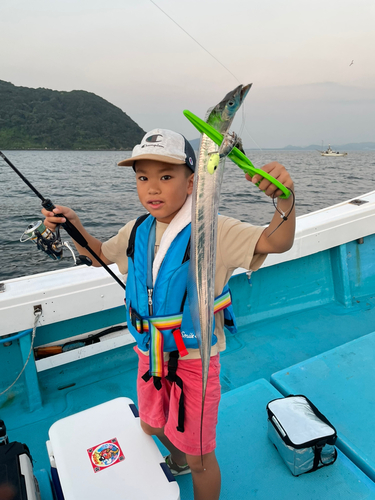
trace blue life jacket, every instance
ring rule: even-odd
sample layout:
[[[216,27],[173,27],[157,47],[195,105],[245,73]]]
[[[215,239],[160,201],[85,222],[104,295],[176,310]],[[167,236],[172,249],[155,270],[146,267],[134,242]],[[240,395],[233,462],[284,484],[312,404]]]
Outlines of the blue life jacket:
[[[191,225],[186,226],[174,239],[167,252],[161,265],[154,286],[152,282],[152,267],[155,242],[155,218],[148,214],[137,219],[131,235],[127,252],[128,258],[128,275],[126,285],[126,300],[128,328],[135,339],[139,348],[144,351],[149,350],[150,342],[150,333],[138,327],[148,319],[157,320],[164,317],[182,314],[182,322],[179,328],[186,348],[199,348],[191,317],[187,296],[187,276],[189,264]],[[178,350],[172,333],[174,328],[162,330],[164,342],[163,352],[170,352]],[[237,330],[232,306],[231,304],[224,310],[225,326],[234,334]],[[150,316],[149,303],[149,291],[152,287],[152,313]],[[226,284],[220,297],[230,290]],[[213,334],[212,345],[217,344],[217,337]]]

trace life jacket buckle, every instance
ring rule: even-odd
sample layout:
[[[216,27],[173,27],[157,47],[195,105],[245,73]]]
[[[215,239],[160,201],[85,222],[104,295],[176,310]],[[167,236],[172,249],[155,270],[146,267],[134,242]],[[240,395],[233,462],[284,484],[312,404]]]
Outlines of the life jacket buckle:
[[[143,324],[143,320],[142,318],[137,312],[134,308],[130,307],[129,309],[129,313],[131,321],[133,327],[138,331],[137,319],[139,321],[140,327],[140,331],[137,333],[143,334],[144,332]]]

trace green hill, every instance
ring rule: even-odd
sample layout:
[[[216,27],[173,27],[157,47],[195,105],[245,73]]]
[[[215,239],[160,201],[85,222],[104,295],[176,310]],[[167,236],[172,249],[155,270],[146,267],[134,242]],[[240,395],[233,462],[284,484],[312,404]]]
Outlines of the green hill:
[[[18,87],[10,83],[0,80],[0,149],[82,149],[86,150],[101,149],[106,150],[110,149],[129,150],[139,143],[145,132],[122,110],[95,94],[80,90],[65,92],[51,90],[43,88],[36,89],[24,87]]]

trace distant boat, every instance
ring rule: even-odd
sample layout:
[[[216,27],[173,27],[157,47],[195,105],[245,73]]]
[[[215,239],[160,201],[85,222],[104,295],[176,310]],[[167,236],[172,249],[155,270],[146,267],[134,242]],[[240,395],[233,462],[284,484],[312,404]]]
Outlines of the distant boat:
[[[349,153],[344,152],[344,153],[337,152],[332,150],[330,146],[329,144],[327,151],[319,151],[321,154],[321,156],[338,157],[346,156]]]

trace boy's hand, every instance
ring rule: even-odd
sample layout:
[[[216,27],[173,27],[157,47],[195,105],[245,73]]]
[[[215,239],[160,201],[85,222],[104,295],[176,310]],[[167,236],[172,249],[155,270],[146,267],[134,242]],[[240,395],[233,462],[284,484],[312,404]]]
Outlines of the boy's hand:
[[[273,176],[277,180],[282,183],[285,187],[294,189],[293,182],[288,172],[283,165],[277,162],[272,162],[265,165],[261,169]],[[264,191],[267,196],[274,197],[280,197],[283,193],[276,186],[266,179],[261,176],[262,175],[257,174],[251,177],[247,174],[245,174],[246,179],[254,184],[260,183],[258,187],[262,191]]]
[[[47,210],[43,208],[41,211],[44,216],[46,217],[44,221],[44,225],[50,229],[50,230],[55,231],[57,225],[66,222],[67,217],[75,226],[74,220],[78,220],[78,217],[75,212],[71,209],[67,207],[61,206],[56,206],[52,212]],[[63,214],[64,217],[56,217],[55,214]]]

